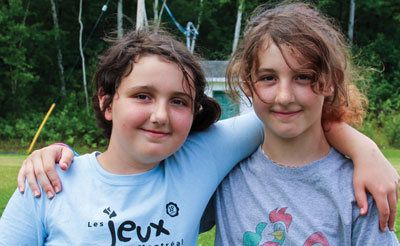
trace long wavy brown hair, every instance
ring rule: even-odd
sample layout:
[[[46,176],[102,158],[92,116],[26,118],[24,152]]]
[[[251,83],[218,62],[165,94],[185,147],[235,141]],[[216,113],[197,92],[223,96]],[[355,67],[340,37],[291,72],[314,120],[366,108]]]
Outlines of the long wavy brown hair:
[[[349,48],[343,35],[330,19],[323,15],[314,7],[305,3],[289,1],[285,1],[272,8],[263,5],[256,9],[246,27],[242,42],[234,53],[228,65],[227,74],[228,86],[232,94],[238,96],[239,91],[249,87],[251,94],[257,93],[254,86],[255,79],[255,72],[259,66],[258,56],[265,42],[273,42],[280,50],[289,67],[293,69],[281,49],[289,49],[299,63],[307,66],[307,71],[313,73],[313,79],[311,85],[314,92],[325,96],[321,122],[326,123],[342,121],[351,124],[361,125],[365,112],[364,108],[368,101],[353,82],[359,78],[357,69],[352,65]]]

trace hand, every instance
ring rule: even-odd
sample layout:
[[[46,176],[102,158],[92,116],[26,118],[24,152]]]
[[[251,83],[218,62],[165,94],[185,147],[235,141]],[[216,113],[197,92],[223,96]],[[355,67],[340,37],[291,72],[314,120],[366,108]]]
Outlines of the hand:
[[[67,147],[56,145],[51,145],[49,146],[33,152],[25,159],[21,168],[18,174],[18,186],[21,193],[25,192],[25,179],[26,179],[35,197],[40,197],[41,192],[37,182],[38,181],[49,199],[53,198],[55,193],[61,192],[61,183],[55,169],[55,163],[58,162],[62,170],[67,170],[73,159],[74,155],[73,151]]]
[[[398,173],[387,159],[383,155],[377,147],[369,151],[364,151],[364,154],[356,159],[353,158],[353,162],[363,163],[360,165],[355,165],[354,174],[354,189],[357,202],[360,209],[360,214],[363,215],[367,214],[368,210],[368,205],[366,191],[369,191],[373,196],[379,211],[379,222],[381,231],[386,231],[386,227],[389,226],[389,230],[393,231],[397,210],[397,204],[399,193],[398,187],[399,177]]]

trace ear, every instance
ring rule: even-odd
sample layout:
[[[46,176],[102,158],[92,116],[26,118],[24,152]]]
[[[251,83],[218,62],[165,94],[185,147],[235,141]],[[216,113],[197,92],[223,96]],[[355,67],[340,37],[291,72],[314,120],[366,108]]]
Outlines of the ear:
[[[240,74],[240,76],[242,83],[241,81],[244,91],[245,95],[250,98],[252,98],[252,91],[247,81],[245,81],[245,76],[242,75],[244,74]]]
[[[250,98],[252,98],[253,94],[251,88],[250,88],[248,83],[244,81],[245,82],[241,82],[243,83],[243,87],[245,95]]]
[[[104,95],[103,89],[101,88],[100,88],[97,93],[99,102],[99,106],[102,111],[104,110],[104,113],[104,118],[109,121],[113,120],[112,119],[112,104],[108,105],[108,106],[105,110],[104,109],[105,102],[109,97],[109,95]]]

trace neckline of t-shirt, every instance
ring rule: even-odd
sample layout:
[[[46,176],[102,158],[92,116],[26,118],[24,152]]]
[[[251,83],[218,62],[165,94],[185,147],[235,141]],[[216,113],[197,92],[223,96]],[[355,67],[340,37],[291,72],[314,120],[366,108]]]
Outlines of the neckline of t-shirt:
[[[286,179],[290,174],[292,179],[297,177],[300,178],[306,177],[309,178],[315,175],[317,171],[322,169],[327,171],[331,169],[332,164],[339,154],[335,149],[331,147],[329,153],[325,156],[317,160],[302,166],[296,167],[294,168],[290,167],[286,167],[279,165],[274,162],[267,156],[264,153],[261,146],[260,146],[257,152],[268,167],[268,171],[273,172],[275,176],[282,176]],[[325,161],[329,159],[332,159],[332,161]]]
[[[115,174],[108,172],[102,168],[96,157],[98,155],[102,153],[97,151],[90,154],[90,161],[91,165],[98,175],[99,178],[104,182],[109,184],[121,186],[132,185],[140,185],[148,182],[157,178],[157,174],[161,174],[160,170],[162,169],[163,161],[152,169],[143,173],[137,174],[123,175]]]

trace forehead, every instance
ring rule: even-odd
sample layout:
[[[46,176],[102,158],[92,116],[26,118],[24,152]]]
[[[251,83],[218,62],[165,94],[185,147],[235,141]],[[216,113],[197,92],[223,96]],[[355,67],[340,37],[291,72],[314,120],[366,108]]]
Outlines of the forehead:
[[[255,64],[253,66],[253,70],[257,71],[259,69],[266,66],[270,66],[281,65],[290,67],[292,69],[300,69],[305,68],[307,63],[303,55],[299,51],[288,44],[280,43],[276,43],[268,36],[262,40],[260,45],[257,51],[256,60]]]
[[[162,57],[157,55],[146,55],[138,57],[133,63],[131,71],[121,82],[127,81],[126,86],[151,86],[157,89],[166,91],[169,90],[175,90],[188,92],[192,91],[190,89],[193,85],[193,81],[187,81],[182,70],[177,64]]]

